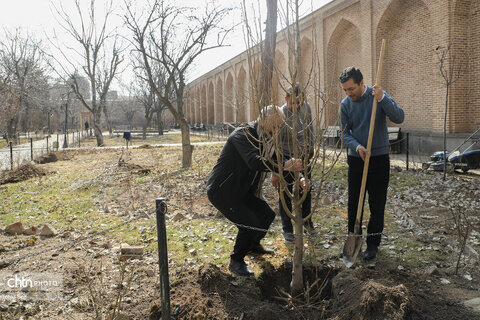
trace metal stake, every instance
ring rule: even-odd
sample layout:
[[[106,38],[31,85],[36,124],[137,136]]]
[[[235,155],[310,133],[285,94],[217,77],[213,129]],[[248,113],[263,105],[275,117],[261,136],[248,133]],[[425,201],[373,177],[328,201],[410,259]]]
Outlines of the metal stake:
[[[164,198],[156,198],[156,212],[157,232],[158,244],[159,264],[160,278],[161,300],[162,307],[161,316],[161,320],[170,320],[170,298],[169,285],[168,266],[167,243],[166,232],[165,215],[167,211],[167,206],[166,202]]]

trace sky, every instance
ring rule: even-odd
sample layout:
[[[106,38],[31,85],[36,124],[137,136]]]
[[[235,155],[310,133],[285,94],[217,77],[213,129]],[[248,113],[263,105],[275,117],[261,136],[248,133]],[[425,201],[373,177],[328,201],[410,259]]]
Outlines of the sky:
[[[54,31],[59,32],[61,30],[55,16],[52,4],[62,3],[66,10],[73,8],[74,0],[0,0],[2,6],[0,12],[0,35],[3,30],[13,30],[18,27],[26,31],[47,42],[46,37],[50,38]],[[233,11],[233,15],[224,23],[228,24],[241,24],[232,31],[227,40],[228,46],[211,50],[199,56],[190,72],[189,80],[192,80],[211,70],[244,51],[246,48],[241,23],[241,11],[238,9]],[[299,0],[300,4],[300,14],[304,16],[332,1],[333,0]],[[266,16],[266,9],[265,0],[245,0],[248,8],[260,6],[260,14],[263,21]],[[241,8],[241,0],[217,0],[216,3],[225,6]],[[183,5],[205,6],[206,0],[183,0],[179,2]],[[116,23],[120,23],[122,19],[115,17],[112,21]],[[283,6],[286,0],[279,0],[278,6]],[[140,5],[147,0],[133,0]],[[114,3],[119,5],[124,2],[120,0],[114,0]],[[90,0],[81,0],[81,3],[89,4]],[[105,0],[97,0],[101,4]]]

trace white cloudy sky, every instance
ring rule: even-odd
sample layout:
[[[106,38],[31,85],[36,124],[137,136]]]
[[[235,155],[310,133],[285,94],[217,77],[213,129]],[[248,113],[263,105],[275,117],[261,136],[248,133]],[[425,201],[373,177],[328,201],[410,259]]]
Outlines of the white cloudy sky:
[[[61,31],[55,18],[54,9],[52,3],[57,4],[61,3],[67,10],[73,7],[73,0],[0,0],[1,5],[0,14],[0,37],[4,29],[11,30],[17,27],[21,27],[25,31],[32,33],[38,38],[43,38],[50,37],[54,30]],[[231,33],[227,42],[230,46],[223,48],[215,49],[198,57],[194,70],[191,70],[191,80],[212,69],[245,50],[245,44],[241,26]],[[300,14],[305,15],[323,6],[333,0],[300,0],[301,6]],[[261,15],[264,20],[266,9],[265,0],[245,0],[248,7],[258,7],[260,4]],[[223,6],[235,6],[240,9],[241,4],[241,0],[225,0],[221,1],[217,0],[217,3]],[[205,6],[206,0],[180,0],[181,5],[186,5]],[[241,19],[241,11],[237,10],[232,18],[231,23],[240,23]],[[120,5],[124,2],[121,0],[114,0],[114,3]],[[121,23],[121,19],[118,18],[111,21],[115,23]],[[140,5],[147,0],[135,0]],[[279,6],[284,5],[285,0],[279,0]],[[81,0],[82,3],[88,4],[91,0]],[[96,0],[101,4],[105,0]]]

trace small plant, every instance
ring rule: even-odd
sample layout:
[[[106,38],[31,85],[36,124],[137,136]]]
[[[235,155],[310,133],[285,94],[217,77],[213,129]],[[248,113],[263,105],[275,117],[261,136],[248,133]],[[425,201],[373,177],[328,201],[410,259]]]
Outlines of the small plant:
[[[99,320],[107,319],[112,320],[122,319],[123,302],[130,289],[132,282],[135,278],[135,273],[131,265],[127,261],[119,264],[119,269],[111,272],[118,275],[110,277],[106,272],[106,268],[103,267],[102,263],[96,266],[92,265],[88,268],[82,265],[79,269],[79,274],[83,292],[79,296],[86,293],[88,297],[86,305],[78,303],[76,307],[93,311],[92,319]],[[111,278],[114,283],[112,284],[110,280]]]

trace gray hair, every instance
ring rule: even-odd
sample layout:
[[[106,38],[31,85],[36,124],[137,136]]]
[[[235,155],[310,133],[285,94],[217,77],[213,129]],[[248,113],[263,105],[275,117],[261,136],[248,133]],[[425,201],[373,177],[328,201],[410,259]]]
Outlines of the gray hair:
[[[264,127],[271,121],[280,120],[283,122],[285,118],[285,116],[281,108],[277,106],[273,105],[269,105],[264,107],[263,107],[257,120],[260,127]]]

